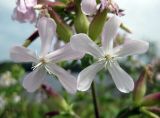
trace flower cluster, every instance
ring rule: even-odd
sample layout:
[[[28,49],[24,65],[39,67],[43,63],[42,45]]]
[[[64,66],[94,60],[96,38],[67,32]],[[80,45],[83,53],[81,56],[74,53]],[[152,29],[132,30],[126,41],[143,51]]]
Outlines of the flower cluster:
[[[90,33],[87,28],[87,33],[79,31],[84,28],[81,24],[82,23],[87,26],[85,21],[87,18],[85,14],[89,15],[100,14],[97,10],[97,4],[96,0],[82,0],[80,7],[81,14],[79,15],[81,19],[77,25],[78,33],[73,35],[71,33],[64,38],[69,37],[69,40],[63,47],[56,50],[52,50],[51,43],[52,45],[53,38],[57,36],[61,38],[68,30],[67,23],[64,25],[62,21],[55,11],[50,8],[48,9],[48,13],[50,13],[50,17],[42,17],[37,20],[37,27],[41,42],[41,47],[39,55],[27,48],[22,46],[14,46],[11,50],[10,56],[14,61],[19,62],[33,62],[33,71],[26,76],[23,81],[23,85],[25,89],[30,92],[34,92],[37,88],[38,89],[45,79],[48,74],[52,74],[56,76],[61,83],[64,88],[70,93],[75,93],[77,89],[80,91],[85,91],[89,89],[93,80],[98,72],[104,68],[108,70],[112,78],[115,83],[117,88],[122,92],[127,93],[134,89],[134,82],[132,78],[121,68],[117,61],[119,58],[134,55],[145,53],[148,50],[149,46],[148,42],[140,40],[133,40],[129,39],[128,41],[121,45],[114,47],[113,43],[116,36],[119,28],[122,23],[121,22],[118,16],[114,15],[108,19],[105,14],[103,18],[105,22],[100,28],[98,25],[98,17],[96,17],[90,25],[96,25],[94,26],[102,29],[101,36],[96,39],[101,38],[101,45],[97,45],[92,38],[93,33]],[[83,57],[85,53],[93,56],[96,61],[91,65],[86,68],[79,73],[77,79],[58,65],[58,62],[72,60],[77,60]],[[17,6],[14,12],[13,18],[18,20],[22,22],[29,21],[31,22],[35,20],[35,11],[33,11],[33,7],[37,4],[37,0],[17,0]],[[101,0],[100,7],[100,11],[107,9],[109,9],[115,11],[117,15],[119,10],[111,0]],[[77,6],[76,2],[74,5]],[[59,5],[59,1],[57,4]],[[75,23],[76,26],[76,20]]]

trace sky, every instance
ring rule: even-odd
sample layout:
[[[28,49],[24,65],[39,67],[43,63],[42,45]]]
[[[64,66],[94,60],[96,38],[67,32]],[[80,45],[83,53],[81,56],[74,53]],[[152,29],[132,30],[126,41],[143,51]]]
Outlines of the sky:
[[[134,39],[138,39],[149,40],[150,42],[155,41],[159,46],[160,44],[160,22],[160,0],[114,0],[119,4],[120,8],[121,8],[125,10],[125,16],[121,18],[123,22],[124,23],[131,29],[133,33],[133,34],[129,36]],[[10,48],[14,45],[22,45],[24,41],[35,29],[33,24],[27,23],[22,23],[22,24],[15,21],[12,21],[11,17],[13,10],[15,6],[16,0],[1,0],[0,3],[0,55],[0,61],[10,60],[9,56],[9,52]],[[38,49],[39,45],[40,42],[37,40],[29,47],[34,50]]]

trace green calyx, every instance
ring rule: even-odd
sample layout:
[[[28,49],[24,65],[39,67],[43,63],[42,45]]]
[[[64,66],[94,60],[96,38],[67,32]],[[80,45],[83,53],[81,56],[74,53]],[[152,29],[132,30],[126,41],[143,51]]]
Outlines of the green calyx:
[[[76,15],[74,21],[75,28],[77,33],[86,33],[87,35],[89,24],[89,22],[87,16],[83,14],[81,9],[80,2],[79,0],[78,0],[75,2],[76,6],[76,13],[75,11]]]
[[[103,27],[106,21],[107,17],[107,10],[103,10],[105,11],[100,12],[102,11],[98,11],[96,15],[92,21],[89,27],[89,36],[90,36],[92,40],[96,40],[100,35],[102,33]]]

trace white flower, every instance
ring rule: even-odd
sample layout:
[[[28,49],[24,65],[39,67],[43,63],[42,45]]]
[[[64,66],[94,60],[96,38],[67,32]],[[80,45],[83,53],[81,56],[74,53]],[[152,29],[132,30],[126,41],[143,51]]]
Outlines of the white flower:
[[[92,15],[96,13],[97,9],[97,5],[96,0],[82,0],[81,5],[82,12],[87,15]]]
[[[65,46],[61,48],[56,50],[57,51],[49,52],[49,51],[51,47],[52,40],[56,32],[56,23],[50,18],[43,17],[41,18],[40,18],[37,24],[37,26],[41,41],[41,50],[39,56],[36,56],[35,52],[32,52],[31,50],[21,46],[16,46],[11,49],[11,51],[10,55],[13,60],[17,62],[33,62],[36,64],[33,68],[34,71],[30,73],[24,78],[23,83],[24,88],[27,89],[28,92],[33,92],[38,88],[39,88],[42,83],[46,77],[48,71],[48,73],[56,75],[59,80],[63,86],[67,91],[71,93],[75,93],[76,91],[76,86],[77,86],[75,77],[70,74],[66,71],[57,65],[56,64],[56,63],[61,61],[74,59],[79,57],[82,56],[82,53],[78,53],[78,52],[73,50],[68,42]]]
[[[21,96],[15,95],[13,97],[13,102],[16,103],[20,102],[21,98]]]
[[[71,47],[76,50],[82,52],[87,53],[93,56],[97,59],[97,62],[82,70],[78,76],[77,85],[78,90],[83,91],[84,91],[88,90],[93,80],[97,73],[98,72],[104,68],[108,68],[109,71],[118,89],[122,92],[127,93],[133,90],[134,86],[134,83],[131,77],[121,68],[117,62],[118,57],[123,57],[131,55],[140,54],[145,52],[148,50],[149,46],[148,42],[139,40],[130,40],[125,43],[124,44],[117,47],[113,47],[113,40],[115,37],[119,27],[121,23],[120,22],[118,18],[119,17],[114,16],[108,20],[105,25],[102,34],[102,47],[100,47],[91,40],[87,35],[82,33],[72,36],[71,41]]]
[[[119,9],[118,5],[112,0],[100,0],[100,4],[97,4],[96,0],[82,0],[81,5],[81,9],[84,14],[89,15],[94,15],[100,8],[100,11],[103,11],[104,9],[108,9],[113,12],[116,11],[118,14]]]
[[[16,84],[16,79],[12,77],[12,76],[11,72],[8,71],[3,74],[2,75],[0,78],[0,87],[8,87],[12,85]]]

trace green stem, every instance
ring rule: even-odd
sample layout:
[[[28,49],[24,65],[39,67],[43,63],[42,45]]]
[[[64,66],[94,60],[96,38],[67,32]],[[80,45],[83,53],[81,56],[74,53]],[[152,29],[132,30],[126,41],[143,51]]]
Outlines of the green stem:
[[[97,98],[95,87],[95,83],[93,81],[91,87],[93,101],[95,114],[95,118],[100,118],[99,114],[99,110]]]
[[[143,107],[139,110],[142,110],[140,111],[152,118],[159,118],[159,116],[154,113],[153,113],[149,111],[144,107]]]

